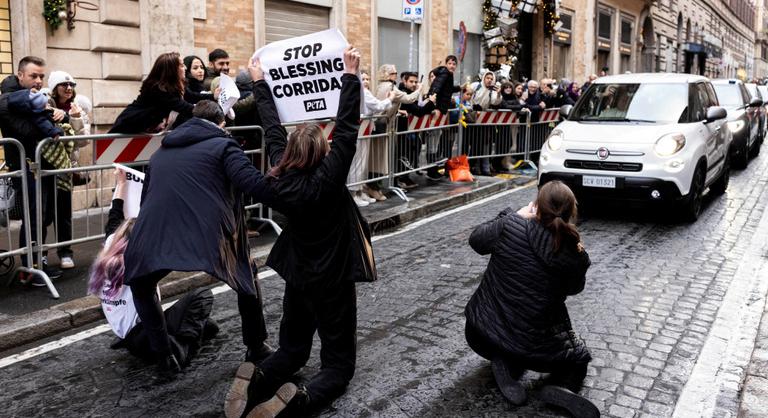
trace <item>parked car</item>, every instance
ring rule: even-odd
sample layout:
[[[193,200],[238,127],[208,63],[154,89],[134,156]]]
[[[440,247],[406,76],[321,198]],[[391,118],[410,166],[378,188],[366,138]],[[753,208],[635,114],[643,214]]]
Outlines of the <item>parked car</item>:
[[[718,79],[712,81],[719,103],[728,111],[727,122],[727,127],[733,134],[732,158],[734,166],[738,168],[746,168],[751,154],[755,148],[759,147],[760,141],[759,109],[763,102],[756,98],[751,98],[749,93],[742,81],[737,79]]]
[[[764,95],[758,88],[757,84],[751,83],[746,83],[745,86],[750,94],[751,99],[755,98],[760,99],[763,105],[757,108],[759,115],[759,127],[760,125],[759,134],[760,138],[759,141],[761,145],[764,142],[766,131],[768,128],[766,121],[766,114],[768,113],[764,103],[768,100],[768,96]],[[758,146],[755,153],[759,153],[760,146]]]
[[[763,107],[766,113],[766,122],[765,131],[763,134],[763,143],[765,138],[768,133],[768,85],[757,85],[757,90],[759,91],[764,102]]]
[[[716,194],[724,194],[729,182],[731,132],[725,126],[726,110],[719,106],[714,89],[707,78],[688,74],[649,73],[645,74],[625,74],[598,78],[574,106],[562,106],[561,114],[568,117],[553,130],[542,149],[539,164],[539,186],[556,179],[569,185],[581,201],[607,199],[635,202],[672,202],[686,220],[697,220],[702,206],[702,196],[707,189]]]

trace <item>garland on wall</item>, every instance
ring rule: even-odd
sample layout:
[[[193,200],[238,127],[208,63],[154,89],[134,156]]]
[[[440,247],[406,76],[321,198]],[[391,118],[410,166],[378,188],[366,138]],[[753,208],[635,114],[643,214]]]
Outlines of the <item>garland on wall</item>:
[[[543,13],[543,23],[544,35],[549,37],[559,30],[562,25],[558,11],[559,5],[559,0],[543,0],[540,6]]]
[[[67,16],[65,0],[44,0],[44,5],[43,16],[48,23],[52,30],[56,30],[63,22],[63,21]]]

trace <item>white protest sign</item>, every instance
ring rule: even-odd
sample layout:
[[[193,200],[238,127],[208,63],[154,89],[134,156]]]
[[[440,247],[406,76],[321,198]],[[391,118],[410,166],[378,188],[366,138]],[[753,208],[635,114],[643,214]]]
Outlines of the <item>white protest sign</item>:
[[[341,32],[337,29],[331,29],[321,32],[271,43],[255,52],[253,58],[259,58],[264,72],[264,77],[272,93],[280,119],[284,123],[311,119],[335,117],[338,108],[341,86],[341,79],[344,70],[343,53],[348,44]]]
[[[123,165],[117,164],[113,164],[114,167],[126,173],[126,192],[123,209],[125,219],[134,218],[138,216],[141,202],[141,196],[145,174]],[[117,197],[115,193],[113,199]]]
[[[221,89],[218,101],[225,115],[229,113],[233,106],[238,100],[240,97],[240,93],[234,81],[229,76],[222,74],[220,78],[219,86]]]

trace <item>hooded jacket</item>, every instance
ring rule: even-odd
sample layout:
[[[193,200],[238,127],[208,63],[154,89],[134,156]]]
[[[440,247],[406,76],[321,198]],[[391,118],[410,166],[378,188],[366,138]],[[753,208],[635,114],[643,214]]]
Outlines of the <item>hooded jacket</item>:
[[[499,349],[526,368],[545,372],[548,365],[589,362],[591,357],[583,341],[573,331],[565,302],[567,296],[577,294],[583,290],[585,283],[585,275],[590,263],[586,250],[579,252],[574,244],[562,243],[560,251],[554,253],[551,233],[535,220],[526,220],[510,208],[502,212],[494,219],[478,227],[470,236],[469,243],[476,252],[483,255],[490,254],[491,258],[478,288],[471,298],[465,310],[467,326],[471,326]]]
[[[495,74],[491,71],[486,71],[481,77],[478,88],[475,90],[471,101],[473,106],[479,106],[481,110],[489,110],[493,107],[497,106],[502,100],[500,92],[500,88],[496,80]],[[494,90],[487,88],[484,83],[484,79],[487,74],[491,74],[493,77],[493,81],[492,86],[496,88]]]
[[[454,85],[454,80],[453,73],[450,72],[446,66],[439,66],[433,70],[435,77],[431,85],[427,97],[433,94],[437,94],[436,103],[436,108],[443,114],[447,113],[448,109],[452,107],[452,102],[451,98],[454,92],[460,91],[460,87]]]
[[[287,224],[273,246],[266,264],[275,270],[287,283],[301,290],[309,286],[336,286],[345,281],[364,281],[365,270],[375,269],[368,227],[354,203],[345,183],[356,149],[359,125],[360,94],[361,84],[358,77],[350,74],[343,74],[338,111],[330,150],[316,168],[308,170],[290,169],[277,177],[269,176],[268,182],[275,195],[271,206],[287,217]],[[254,93],[264,125],[267,152],[273,167],[279,163],[286,147],[286,131],[281,125],[271,93],[265,81],[261,80],[254,83]],[[367,245],[355,231],[356,224],[361,226],[368,241]]]
[[[162,146],[150,159],[149,172],[145,179],[141,210],[135,224],[125,255],[125,282],[130,285],[143,276],[162,270],[185,271],[203,271],[227,283],[238,292],[255,294],[242,198],[242,193],[250,194],[256,201],[269,202],[271,196],[261,172],[256,169],[235,141],[222,129],[207,120],[192,118],[168,134],[162,141]]]

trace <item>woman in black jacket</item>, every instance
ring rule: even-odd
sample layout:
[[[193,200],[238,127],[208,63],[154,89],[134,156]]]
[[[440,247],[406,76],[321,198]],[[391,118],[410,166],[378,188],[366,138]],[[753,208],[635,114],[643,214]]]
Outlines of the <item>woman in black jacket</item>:
[[[517,380],[524,370],[552,373],[552,384],[542,388],[541,398],[547,402],[566,408],[576,416],[599,417],[599,412],[593,404],[577,394],[584,379],[591,356],[582,339],[574,333],[565,303],[566,297],[580,293],[585,286],[585,274],[591,263],[576,228],[571,222],[576,216],[576,200],[570,189],[563,182],[553,181],[541,187],[535,202],[515,212],[510,208],[503,211],[494,219],[478,227],[470,236],[469,243],[480,255],[492,254],[480,285],[466,307],[466,339],[472,350],[492,362],[493,374],[500,389],[506,398],[516,405],[524,404],[526,397],[525,390]]]
[[[257,61],[249,67],[254,80],[254,93],[263,123],[267,150],[273,167],[266,178],[275,196],[271,206],[287,217],[288,223],[272,249],[267,262],[286,282],[280,331],[279,349],[256,368],[247,362],[241,365],[225,406],[227,417],[237,416],[257,404],[249,416],[275,416],[287,406],[280,416],[295,414],[302,416],[309,410],[328,403],[344,392],[355,371],[356,355],[356,295],[355,282],[375,280],[375,270],[368,228],[346,188],[345,183],[356,149],[360,114],[361,84],[357,74],[359,67],[359,53],[350,47],[344,53],[345,66],[332,145],[328,145],[319,127],[313,124],[297,128],[288,138],[281,124],[270,91]],[[304,386],[287,392],[285,383],[271,400],[258,404],[275,393],[275,388],[287,381],[306,364],[310,354],[315,331],[321,339],[321,370]],[[233,395],[244,386],[248,386],[247,391],[241,391],[239,400]]]
[[[177,52],[163,53],[157,58],[149,74],[142,84],[139,96],[120,113],[109,133],[152,133],[161,131],[166,128],[169,120],[169,115],[172,111],[178,113],[173,126],[177,126],[191,117],[194,105],[184,100],[184,92],[185,66]]]
[[[204,89],[204,81],[208,74],[207,69],[201,58],[193,55],[185,57],[183,61],[185,68],[185,77],[186,83],[185,87],[184,100],[194,105],[201,100],[212,100],[214,101],[218,99],[218,91],[211,92]]]

